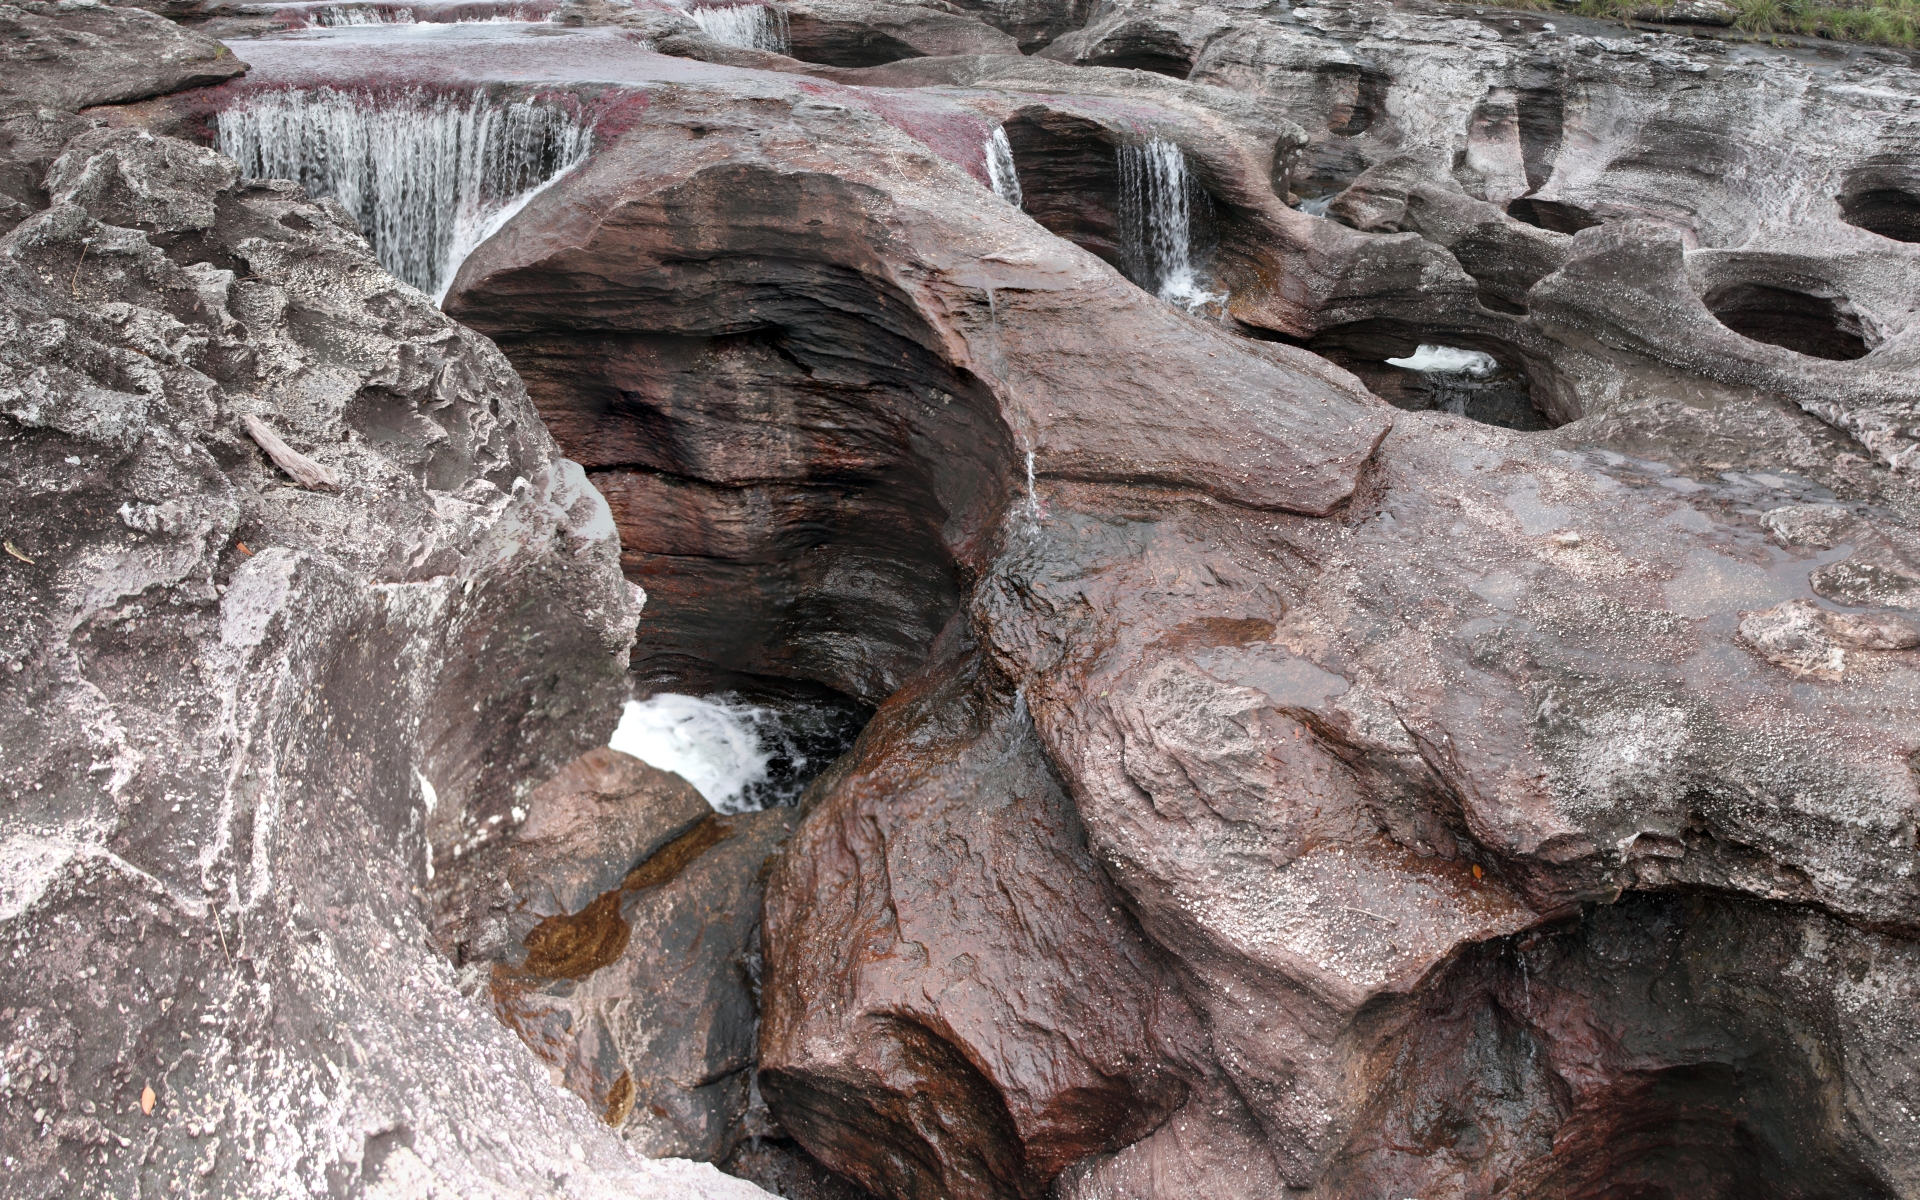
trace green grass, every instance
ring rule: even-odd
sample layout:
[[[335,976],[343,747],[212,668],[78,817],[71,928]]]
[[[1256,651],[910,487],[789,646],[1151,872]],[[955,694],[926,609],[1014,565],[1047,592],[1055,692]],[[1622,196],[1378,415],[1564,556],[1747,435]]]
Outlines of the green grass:
[[[1904,48],[1920,47],[1920,0],[1841,0],[1837,3],[1814,0],[1728,0],[1741,12],[1733,28],[1756,36],[1795,35]],[[1600,18],[1627,19],[1650,6],[1648,0],[1583,0],[1576,6],[1556,4],[1549,0],[1504,0],[1502,7],[1540,10],[1573,8],[1579,15]],[[1671,4],[1655,2],[1651,7],[1668,8]]]

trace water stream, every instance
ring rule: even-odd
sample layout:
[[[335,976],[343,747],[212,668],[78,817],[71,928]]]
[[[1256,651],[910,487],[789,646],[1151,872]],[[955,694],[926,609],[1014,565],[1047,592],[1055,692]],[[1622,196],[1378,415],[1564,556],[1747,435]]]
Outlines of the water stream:
[[[789,24],[784,10],[765,5],[743,4],[735,5],[690,8],[688,14],[708,37],[728,45],[786,55],[790,49]]]
[[[317,27],[330,28],[385,24],[410,24],[416,22],[413,13],[405,9],[382,9],[370,6],[328,6],[312,10],[311,23]]]
[[[992,189],[999,198],[1015,208],[1023,207],[1023,195],[1011,149],[1004,127],[996,125],[988,139],[985,148],[986,167]]]
[[[464,258],[546,185],[582,160],[590,146],[592,132],[575,116],[559,107],[527,101],[500,102],[477,91],[466,95],[430,95],[417,91],[381,95],[326,89],[261,93],[217,114],[217,146],[251,176],[296,180],[316,196],[336,198],[355,217],[383,266],[440,302]]]
[[[1225,297],[1203,287],[1193,264],[1193,214],[1198,188],[1190,177],[1183,151],[1174,143],[1156,137],[1143,145],[1119,146],[1117,153],[1120,182],[1119,209],[1123,253],[1127,274],[1143,288],[1166,300],[1191,310],[1224,301]]]

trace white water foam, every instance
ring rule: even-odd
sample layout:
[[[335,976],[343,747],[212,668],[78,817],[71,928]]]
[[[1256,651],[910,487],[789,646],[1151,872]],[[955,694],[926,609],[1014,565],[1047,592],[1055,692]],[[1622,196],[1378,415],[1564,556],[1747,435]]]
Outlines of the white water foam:
[[[743,4],[692,8],[687,13],[708,37],[727,45],[787,55],[790,49],[789,23],[784,10],[764,5]]]
[[[1178,145],[1157,137],[1140,146],[1119,146],[1117,153],[1120,181],[1120,220],[1124,254],[1132,279],[1161,298],[1191,310],[1223,302],[1226,297],[1203,288],[1192,264],[1192,209],[1195,189],[1189,178],[1184,154]]]
[[[798,700],[755,703],[729,692],[705,697],[662,693],[627,703],[609,746],[687,779],[718,812],[731,814],[796,803],[808,783],[828,764],[851,746],[864,717],[833,703]]]
[[[465,96],[430,96],[418,91],[381,95],[323,89],[260,93],[217,115],[218,149],[236,160],[248,176],[293,179],[316,195],[337,198],[357,220],[383,266],[440,302],[464,258],[534,195],[585,157],[592,131],[564,109],[529,101],[502,103],[477,91]]]
[[[1499,363],[1492,355],[1479,351],[1433,344],[1420,344],[1413,355],[1402,358],[1390,358],[1385,360],[1388,365],[1426,373],[1457,374],[1463,373],[1475,378],[1484,378],[1499,370]]]
[[[992,190],[1001,199],[1015,208],[1023,207],[1023,196],[1009,142],[1003,126],[996,125],[986,143],[985,152],[986,166]]]
[[[720,702],[688,695],[661,693],[640,701],[628,701],[608,745],[659,768],[679,774],[695,787],[716,811],[729,814],[759,808],[742,802],[753,786],[766,780],[771,756],[763,746],[757,728],[766,714],[755,706]]]
[[[1312,216],[1324,218],[1328,216],[1331,203],[1335,200],[1335,195],[1329,195],[1315,199],[1302,201],[1298,206],[1298,210]]]

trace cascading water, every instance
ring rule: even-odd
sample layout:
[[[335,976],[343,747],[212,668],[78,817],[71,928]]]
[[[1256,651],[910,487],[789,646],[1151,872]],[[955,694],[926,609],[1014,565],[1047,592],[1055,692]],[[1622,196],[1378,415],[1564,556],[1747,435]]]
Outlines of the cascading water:
[[[688,14],[708,37],[728,45],[786,55],[790,49],[789,23],[785,11],[771,6],[749,4],[691,8]]]
[[[397,276],[440,301],[464,258],[544,187],[585,157],[592,133],[576,116],[554,106],[529,101],[503,103],[476,92],[466,96],[432,96],[416,91],[381,97],[322,88],[260,94],[218,114],[218,149],[237,161],[246,175],[297,180],[314,195],[337,198],[357,220],[381,262]]]
[[[1522,375],[1504,368],[1494,356],[1482,351],[1422,342],[1410,356],[1385,359],[1386,365],[1416,374],[1422,382],[1408,395],[1391,401],[1402,408],[1431,408],[1500,427],[1530,431],[1550,428],[1550,423],[1535,405]]]
[[[411,24],[415,22],[414,13],[405,9],[383,9],[372,6],[328,6],[313,10],[311,20],[318,27],[331,28],[391,24]]]
[[[1009,141],[1003,127],[996,124],[986,143],[985,152],[986,166],[992,190],[1001,199],[1015,208],[1023,207],[1023,195]]]
[[[1146,290],[1191,310],[1225,300],[1223,296],[1207,291],[1199,282],[1192,263],[1192,216],[1197,188],[1188,175],[1184,153],[1176,144],[1157,138],[1139,146],[1119,146],[1117,153],[1120,180],[1119,213],[1127,273]]]
[[[694,786],[717,812],[732,814],[795,803],[807,783],[850,746],[865,718],[844,706],[807,702],[755,703],[733,694],[704,697],[662,692],[645,699],[628,701],[608,745],[663,770],[674,771]]]

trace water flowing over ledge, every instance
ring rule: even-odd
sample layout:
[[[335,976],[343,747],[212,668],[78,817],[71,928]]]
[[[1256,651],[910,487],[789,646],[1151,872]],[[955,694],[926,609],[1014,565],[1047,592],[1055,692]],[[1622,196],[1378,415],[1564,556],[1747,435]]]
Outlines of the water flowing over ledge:
[[[1120,220],[1126,271],[1145,290],[1190,310],[1222,302],[1226,297],[1208,291],[1199,280],[1192,259],[1193,210],[1198,188],[1189,177],[1184,152],[1174,143],[1156,138],[1143,145],[1124,145],[1117,148],[1120,183]]]
[[[708,697],[659,692],[643,700],[628,700],[608,745],[663,770],[673,771],[692,784],[718,813],[736,814],[796,803],[807,783],[849,746],[865,719],[835,706],[798,701],[759,704],[728,692]]]
[[[325,88],[263,93],[217,115],[218,147],[251,176],[296,179],[315,196],[337,198],[357,220],[381,262],[397,276],[440,301],[465,257],[548,184],[582,160],[591,145],[591,130],[577,116],[557,106],[531,101],[502,103],[477,91],[465,96],[433,96],[416,90],[381,96]]]
[[[786,55],[791,48],[787,15],[783,10],[764,5],[743,4],[737,5],[692,7],[687,13],[708,37],[728,45]]]
[[[986,165],[992,189],[996,195],[1015,208],[1022,207],[1024,199],[1009,141],[1003,126],[995,125],[985,148]]]

